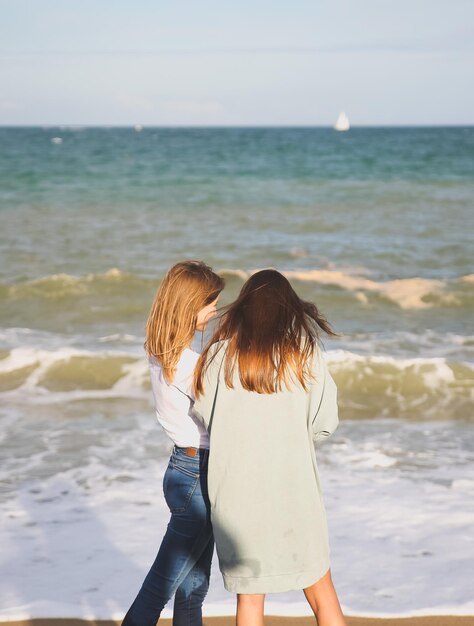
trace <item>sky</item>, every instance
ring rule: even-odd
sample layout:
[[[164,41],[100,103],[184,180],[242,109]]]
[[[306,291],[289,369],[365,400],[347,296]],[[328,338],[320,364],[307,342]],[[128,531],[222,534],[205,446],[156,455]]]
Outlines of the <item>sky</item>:
[[[159,0],[0,0],[0,125],[63,125],[254,126],[330,126],[344,109],[353,125],[474,125],[474,0]]]

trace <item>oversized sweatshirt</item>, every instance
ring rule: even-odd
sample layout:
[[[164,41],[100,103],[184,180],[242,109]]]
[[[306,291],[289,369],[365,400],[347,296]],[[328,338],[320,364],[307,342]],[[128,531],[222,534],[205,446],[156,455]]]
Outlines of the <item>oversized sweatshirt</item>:
[[[210,432],[210,450],[208,480],[211,515],[220,567],[227,591],[247,594],[281,592],[306,588],[323,576],[329,568],[329,551],[327,525],[315,452],[314,442],[325,439],[333,433],[338,424],[337,389],[320,351],[316,349],[312,362],[313,381],[306,391],[298,384],[273,394],[261,394],[243,389],[236,371],[233,390],[225,386],[223,361],[227,343],[216,344],[216,354],[204,378],[204,393],[195,403],[193,410]]]

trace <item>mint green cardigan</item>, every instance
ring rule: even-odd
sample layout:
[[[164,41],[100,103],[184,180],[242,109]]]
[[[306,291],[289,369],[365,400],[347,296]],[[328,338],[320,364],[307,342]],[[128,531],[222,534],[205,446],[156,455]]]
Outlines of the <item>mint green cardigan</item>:
[[[227,388],[223,379],[224,342],[216,345],[217,355],[210,365],[204,380],[204,394],[195,403],[193,411],[204,423],[210,434],[208,481],[212,520],[220,568],[227,591],[248,594],[280,592],[307,588],[323,576],[329,568],[328,533],[314,446],[313,442],[325,439],[333,433],[338,424],[337,388],[318,349],[314,355],[312,366],[315,379],[306,393],[300,385],[274,394],[260,394],[243,390],[237,373],[234,380],[234,389]]]

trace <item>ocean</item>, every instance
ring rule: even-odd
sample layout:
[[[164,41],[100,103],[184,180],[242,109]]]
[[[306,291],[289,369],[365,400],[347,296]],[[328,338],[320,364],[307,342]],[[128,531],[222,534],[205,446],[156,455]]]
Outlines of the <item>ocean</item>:
[[[317,450],[330,531],[333,576],[344,610],[353,615],[473,614],[472,584],[474,504],[474,342],[473,303],[474,128],[355,128],[344,134],[321,128],[47,128],[0,128],[0,349],[1,489],[0,618],[49,617],[121,617],[131,603],[158,548],[168,517],[160,485],[172,445],[155,420],[143,346],[146,317],[155,291],[166,269],[180,259],[204,259],[227,279],[222,305],[231,301],[252,271],[271,266],[285,273],[301,297],[315,301],[340,336],[324,340],[327,361],[339,388],[341,424],[334,436]],[[210,590],[205,607],[207,614],[232,613],[235,599],[223,589],[215,556]],[[310,614],[301,592],[269,596],[269,611],[282,614]]]

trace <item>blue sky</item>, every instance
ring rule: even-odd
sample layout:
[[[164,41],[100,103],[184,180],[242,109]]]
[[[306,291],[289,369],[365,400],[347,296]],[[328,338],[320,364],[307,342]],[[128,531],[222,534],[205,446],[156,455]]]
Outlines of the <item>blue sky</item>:
[[[354,125],[429,124],[474,124],[474,0],[285,0],[219,0],[80,0],[0,0],[0,124],[282,125],[332,125],[340,110],[345,110]]]

